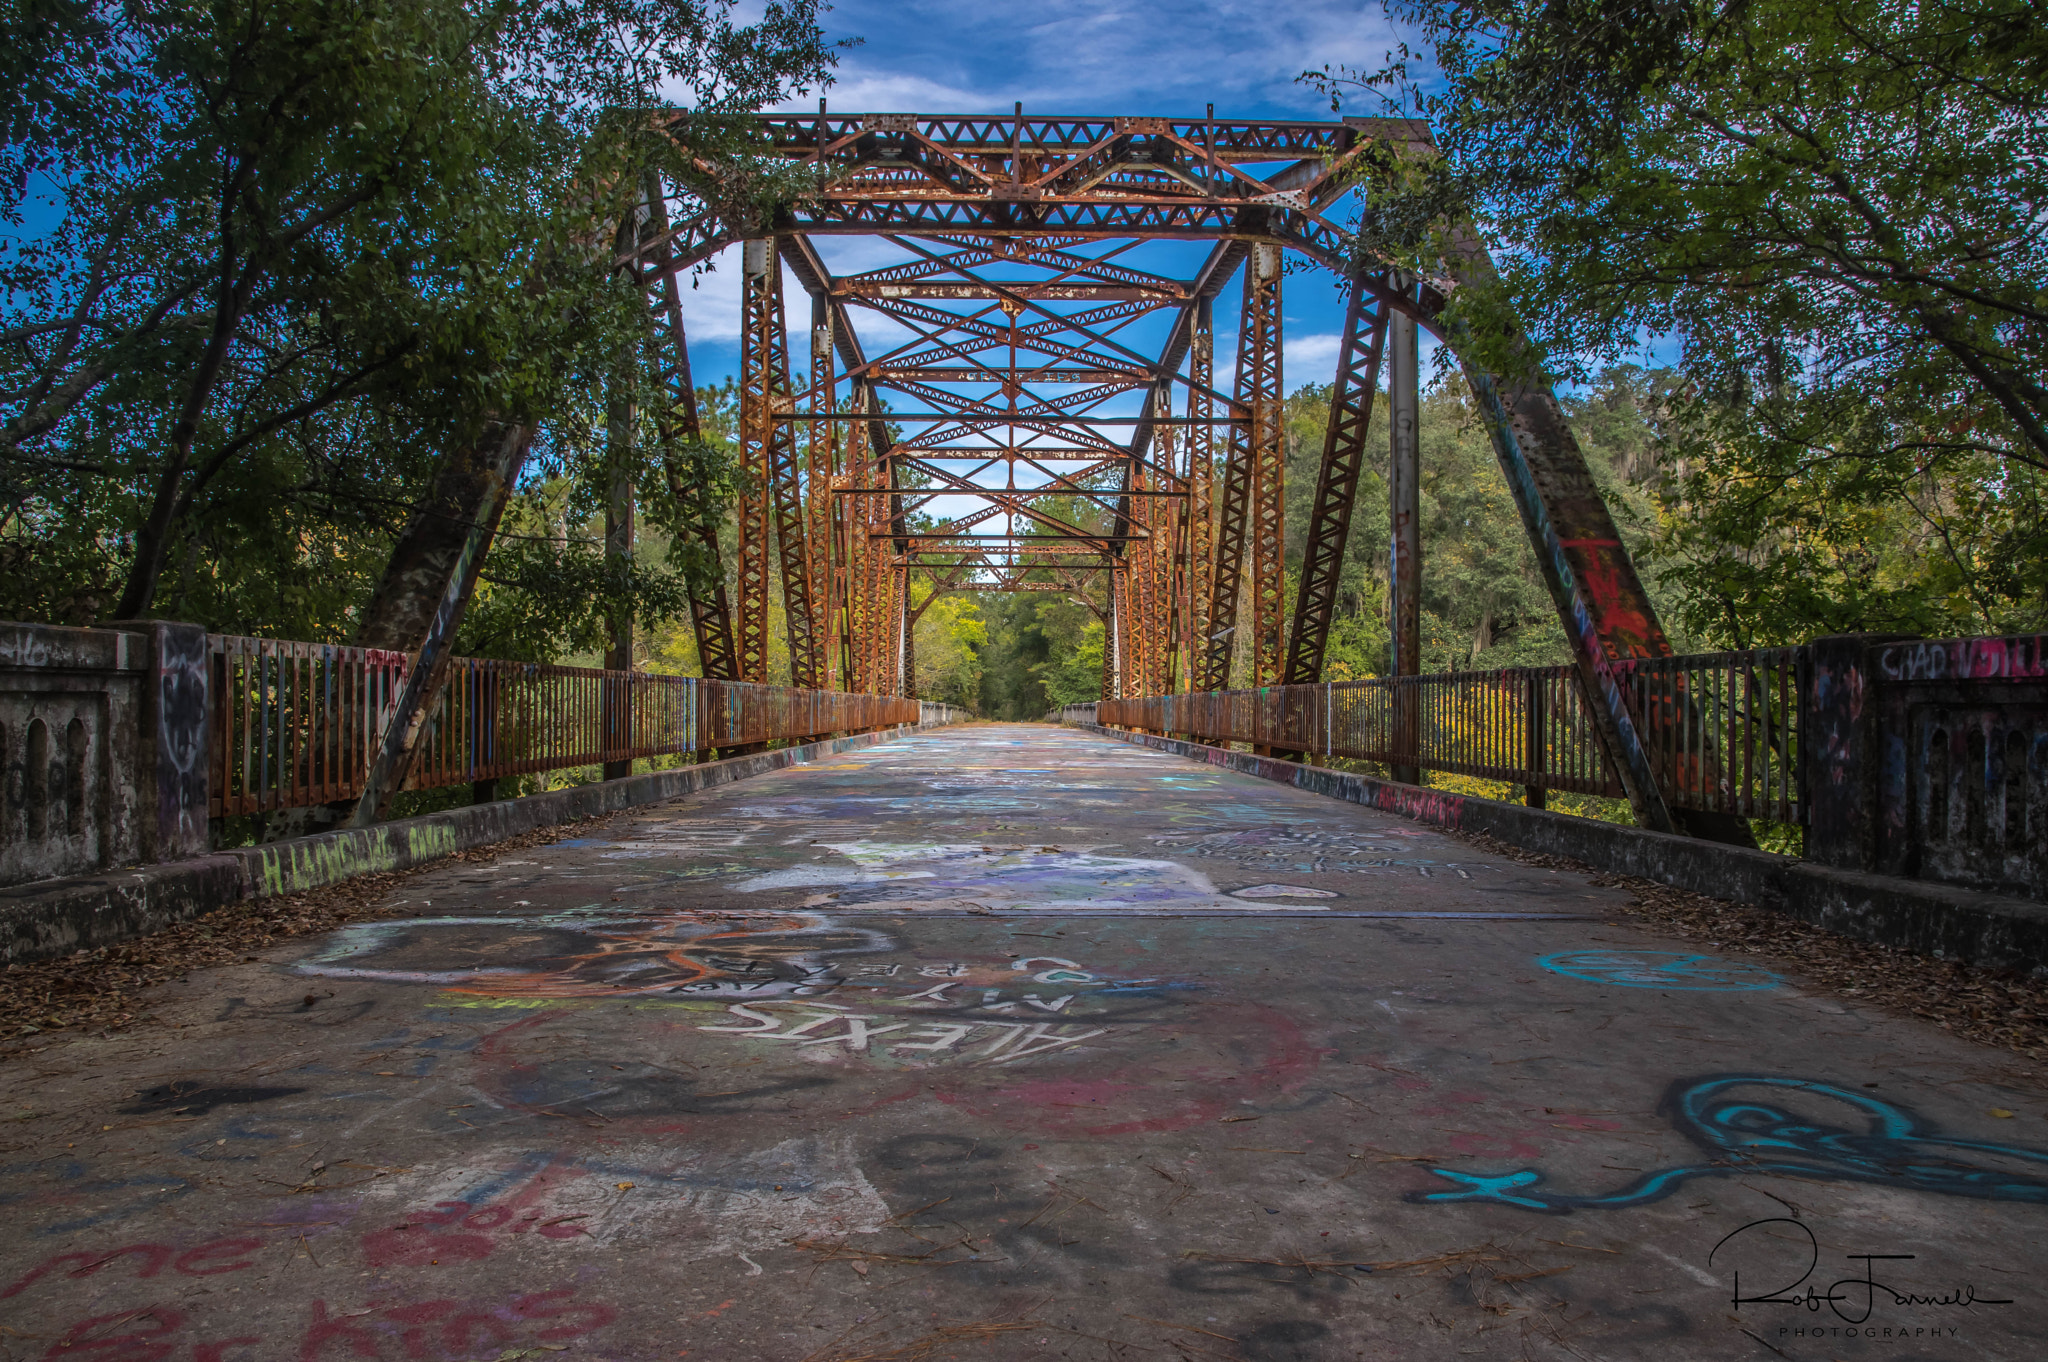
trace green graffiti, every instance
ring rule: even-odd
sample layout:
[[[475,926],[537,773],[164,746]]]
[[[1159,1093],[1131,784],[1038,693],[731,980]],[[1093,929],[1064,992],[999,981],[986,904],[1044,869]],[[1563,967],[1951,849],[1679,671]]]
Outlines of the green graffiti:
[[[453,829],[443,824],[422,824],[404,828],[405,847],[398,847],[393,829],[375,829],[363,834],[301,844],[286,843],[259,849],[255,876],[261,897],[302,892],[361,875],[385,872],[450,856],[458,849]]]
[[[427,860],[452,856],[457,849],[456,837],[452,828],[444,824],[422,824],[407,828],[408,847],[411,858],[415,863]]]

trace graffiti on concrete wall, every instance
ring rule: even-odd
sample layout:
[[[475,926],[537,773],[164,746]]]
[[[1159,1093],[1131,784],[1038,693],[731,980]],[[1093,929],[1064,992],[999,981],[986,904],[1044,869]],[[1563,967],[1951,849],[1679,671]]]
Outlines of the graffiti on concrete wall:
[[[1979,680],[2035,680],[2048,678],[2048,636],[1900,642],[1883,646],[1877,652],[1877,672],[1889,681]]]
[[[1691,1179],[1762,1174],[1865,1183],[1899,1189],[1998,1201],[2048,1203],[2048,1151],[1947,1134],[1912,1111],[1863,1091],[1806,1079],[1758,1074],[1728,1074],[1679,1081],[1669,1089],[1659,1110],[1708,1157],[1702,1162],[1648,1172],[1615,1191],[1593,1194],[1554,1192],[1543,1187],[1544,1174],[1530,1167],[1493,1175],[1432,1167],[1429,1172],[1455,1185],[1455,1190],[1413,1191],[1405,1199],[1423,1203],[1486,1202],[1553,1214],[1627,1208],[1662,1200]]]

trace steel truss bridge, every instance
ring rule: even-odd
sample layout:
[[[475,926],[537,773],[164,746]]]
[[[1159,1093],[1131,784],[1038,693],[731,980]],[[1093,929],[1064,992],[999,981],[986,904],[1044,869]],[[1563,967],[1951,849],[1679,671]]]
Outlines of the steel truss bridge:
[[[744,247],[739,439],[751,485],[738,502],[738,565],[691,601],[705,677],[767,682],[772,579],[779,581],[793,685],[883,694],[914,690],[914,624],[934,598],[951,591],[1059,591],[1087,601],[1107,625],[1105,699],[1319,680],[1382,364],[1392,410],[1393,622],[1397,671],[1419,671],[1415,424],[1417,328],[1458,347],[1440,319],[1450,292],[1491,265],[1470,235],[1439,278],[1412,279],[1357,254],[1347,229],[1363,157],[1433,155],[1427,126],[1415,121],[1268,122],[1165,118],[827,114],[758,116],[759,144],[805,191],[761,225],[724,206],[745,198],[702,158],[693,174],[649,173],[639,210],[619,229],[616,264],[646,290],[658,359],[652,423],[672,451],[701,435],[680,304],[684,275],[723,249]],[[1553,395],[1544,385],[1462,366],[1572,642],[1599,733],[1646,825],[1671,827],[1612,664],[1672,651]],[[1349,297],[1339,350],[1331,378],[1332,404],[1291,617],[1283,578],[1282,281],[1303,268],[1326,270]],[[809,297],[808,355],[800,374],[789,353],[785,274]],[[1216,373],[1219,302],[1235,340],[1230,374]],[[703,507],[698,538],[714,554],[723,508]],[[687,119],[668,127],[687,157]]]

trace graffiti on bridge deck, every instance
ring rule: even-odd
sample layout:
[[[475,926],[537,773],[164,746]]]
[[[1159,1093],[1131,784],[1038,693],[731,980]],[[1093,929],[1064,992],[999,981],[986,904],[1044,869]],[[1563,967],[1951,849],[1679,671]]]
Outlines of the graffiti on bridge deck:
[[[1230,831],[1152,834],[1146,839],[1167,850],[1208,859],[1223,860],[1247,870],[1291,869],[1307,873],[1338,873],[1372,875],[1444,874],[1469,879],[1473,872],[1498,873],[1499,867],[1484,863],[1445,862],[1413,856],[1413,840],[1435,835],[1418,830],[1387,828],[1366,832],[1297,826]]]
[[[1542,1191],[1543,1173],[1527,1168],[1500,1174],[1474,1174],[1436,1167],[1428,1171],[1457,1185],[1457,1190],[1408,1192],[1406,1200],[1425,1203],[1488,1202],[1553,1214],[1632,1207],[1661,1200],[1692,1178],[1772,1174],[1835,1181],[1848,1181],[1986,1200],[2048,1204],[2048,1151],[1947,1135],[1906,1108],[1862,1092],[1816,1081],[1782,1076],[1731,1074],[1679,1081],[1668,1090],[1660,1109],[1711,1161],[1653,1171],[1612,1192],[1594,1195]],[[1997,1164],[2018,1163],[2039,1171],[2018,1172]],[[1837,1126],[1845,1108],[1855,1124]]]
[[[1053,846],[996,847],[973,843],[852,841],[827,845],[840,859],[801,863],[733,886],[740,893],[809,888],[817,891],[801,905],[806,908],[846,908],[886,904],[928,909],[937,908],[1015,912],[1072,908],[1167,911],[1237,907],[1204,874],[1173,861],[1105,855]]]
[[[1782,986],[1782,977],[1759,966],[1704,954],[1657,951],[1618,951],[1584,950],[1559,952],[1539,957],[1534,962],[1546,970],[1574,979],[1613,986],[1678,991],[1736,992],[1769,990]]]
[[[381,1294],[352,1307],[315,1299],[287,1339],[266,1326],[250,1326],[246,1315],[209,1324],[197,1315],[198,1303],[177,1279],[231,1277],[257,1268],[270,1241],[256,1235],[215,1240],[190,1247],[144,1241],[96,1251],[71,1251],[49,1257],[0,1291],[0,1300],[20,1297],[33,1302],[44,1321],[56,1325],[68,1282],[99,1277],[104,1282],[156,1282],[167,1302],[95,1314],[49,1332],[56,1337],[43,1359],[93,1359],[97,1362],[163,1362],[174,1357],[206,1362],[259,1357],[382,1356],[379,1340],[395,1340],[406,1356],[469,1355],[471,1350],[580,1338],[612,1322],[616,1312],[608,1305],[575,1302],[573,1288],[511,1293],[503,1300],[395,1299]]]
[[[558,998],[669,995],[712,998],[802,997],[829,991],[844,980],[838,962],[844,956],[892,951],[897,943],[879,930],[836,923],[816,914],[777,915],[742,925],[686,913],[623,912],[591,908],[526,917],[427,917],[348,925],[294,968],[302,974],[386,982],[436,984],[456,993],[498,998]]]
[[[894,1067],[926,1068],[953,1063],[999,1066],[1095,1041],[1112,1047],[1132,1024],[1161,1020],[1193,986],[1157,978],[1117,978],[1063,957],[1042,956],[995,962],[948,961],[924,964],[866,961],[849,964],[843,1003],[788,1000],[728,1004],[725,1017],[697,1031],[781,1044],[811,1057],[855,1058]]]

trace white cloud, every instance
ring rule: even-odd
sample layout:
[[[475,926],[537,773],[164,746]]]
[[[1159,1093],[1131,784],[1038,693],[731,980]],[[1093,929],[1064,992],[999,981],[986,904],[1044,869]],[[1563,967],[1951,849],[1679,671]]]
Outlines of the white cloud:
[[[852,112],[940,112],[981,111],[990,107],[987,93],[903,72],[884,69],[865,69],[851,61],[843,63],[834,84],[824,92],[829,107]],[[818,97],[816,93],[784,102],[778,109],[790,112],[816,111]]]
[[[1327,333],[1293,336],[1282,334],[1282,365],[1286,386],[1291,390],[1312,382],[1328,382],[1334,377],[1335,365],[1342,338],[1340,333]]]
[[[737,344],[740,326],[742,276],[740,247],[730,247],[713,256],[705,264],[680,281],[679,295],[686,333],[694,346],[699,342]]]

